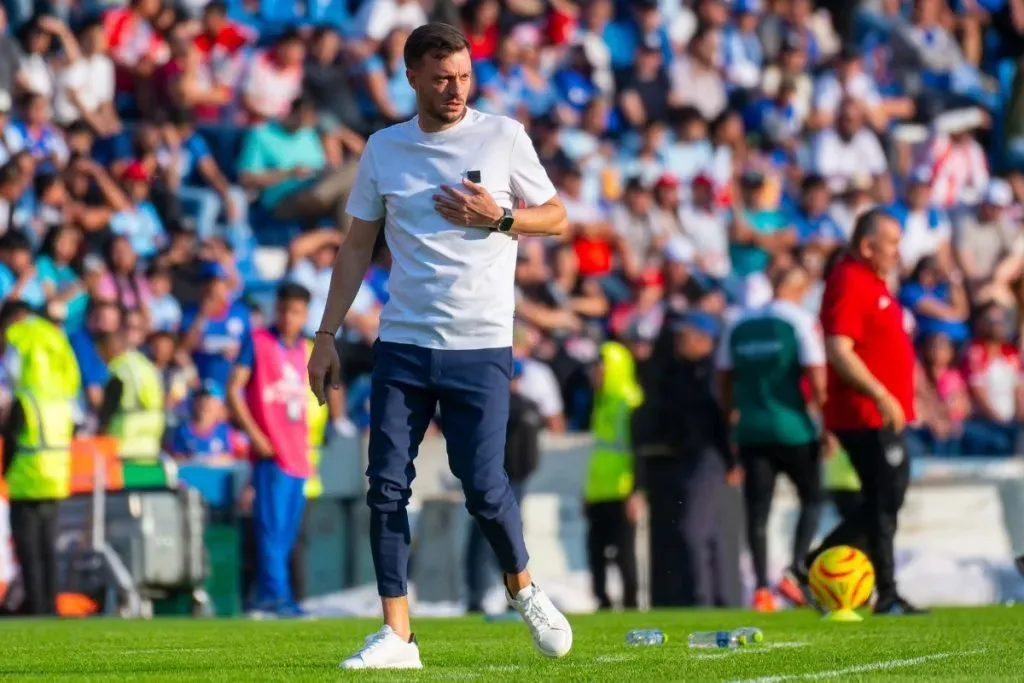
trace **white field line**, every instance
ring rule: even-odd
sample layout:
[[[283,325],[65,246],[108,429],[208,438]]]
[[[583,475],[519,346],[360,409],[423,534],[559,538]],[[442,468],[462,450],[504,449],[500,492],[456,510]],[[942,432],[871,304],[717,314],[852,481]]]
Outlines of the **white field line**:
[[[594,662],[601,663],[617,663],[631,661],[636,659],[638,655],[602,655],[594,658]]]
[[[774,676],[752,679],[745,679],[737,683],[778,683],[782,681],[799,680],[816,680],[841,677],[846,675],[884,671],[920,665],[928,662],[952,657],[979,654],[985,650],[979,649],[970,651],[948,652],[943,652],[911,658],[885,660],[833,670],[809,673]]]
[[[212,652],[220,652],[226,648],[212,647],[192,648],[170,647],[163,648],[128,649],[120,652],[121,656],[129,656],[151,654],[178,654],[189,653]]]
[[[702,660],[709,660],[720,659],[737,655],[762,654],[770,650],[783,649],[790,649],[804,647],[810,644],[805,642],[775,642],[732,649],[721,651],[706,653],[699,653],[692,655],[691,659]]]

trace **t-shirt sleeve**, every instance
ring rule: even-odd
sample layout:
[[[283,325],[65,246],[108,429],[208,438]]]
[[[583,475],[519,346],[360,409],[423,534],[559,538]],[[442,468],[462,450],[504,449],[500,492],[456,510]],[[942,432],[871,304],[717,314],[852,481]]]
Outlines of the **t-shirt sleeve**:
[[[925,292],[921,286],[916,284],[906,284],[900,291],[899,299],[902,306],[908,310],[915,311],[917,306],[925,297]]]
[[[251,334],[246,334],[242,339],[240,349],[234,365],[252,369],[254,366],[254,347]]]
[[[802,367],[814,367],[826,365],[826,357],[823,338],[816,320],[809,314],[799,316],[796,322],[796,328],[798,343],[798,352]]]
[[[556,191],[539,159],[532,142],[522,127],[518,125],[511,149],[511,188],[514,196],[523,200],[528,207],[541,205],[549,201],[556,195]]]
[[[243,173],[261,173],[267,171],[267,164],[264,157],[262,136],[259,129],[250,129],[244,139],[238,162],[238,170]]]
[[[200,133],[195,133],[185,142],[185,147],[191,155],[195,164],[212,155],[210,149],[204,137]]]
[[[363,154],[359,160],[355,179],[345,211],[354,218],[366,221],[376,221],[382,219],[386,213],[383,198],[379,191],[373,151],[375,138],[371,137],[366,146]]]
[[[845,336],[857,341],[862,340],[865,332],[864,325],[863,297],[856,292],[857,285],[854,279],[840,273],[833,277],[827,285],[822,304],[820,318],[823,331],[826,336]]]

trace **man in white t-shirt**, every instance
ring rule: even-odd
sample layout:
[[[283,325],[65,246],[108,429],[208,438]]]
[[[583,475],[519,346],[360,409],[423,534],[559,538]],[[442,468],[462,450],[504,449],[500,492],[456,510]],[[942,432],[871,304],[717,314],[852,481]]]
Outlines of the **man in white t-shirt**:
[[[812,163],[815,171],[827,179],[833,192],[841,191],[855,177],[869,175],[876,178],[887,172],[888,165],[885,153],[876,135],[864,125],[864,113],[862,105],[856,100],[846,99],[840,106],[835,126],[821,132],[813,142]]]
[[[388,301],[381,314],[372,381],[368,474],[371,548],[385,623],[341,668],[421,668],[419,651],[410,626],[407,591],[410,533],[406,508],[411,492],[414,455],[439,404],[451,469],[462,483],[467,505],[494,551],[503,573],[508,604],[521,614],[540,653],[561,658],[571,649],[572,633],[568,621],[530,579],[519,510],[503,466],[511,384],[515,270],[518,235],[559,235],[567,226],[566,213],[522,125],[507,117],[484,114],[466,107],[472,84],[472,66],[467,38],[451,25],[432,22],[412,32],[404,48],[408,79],[417,95],[417,117],[371,135],[363,153],[347,207],[353,223],[338,255],[328,300],[309,365],[311,389],[323,403],[326,383],[339,384],[340,364],[333,340],[358,290],[382,227],[392,258]]]

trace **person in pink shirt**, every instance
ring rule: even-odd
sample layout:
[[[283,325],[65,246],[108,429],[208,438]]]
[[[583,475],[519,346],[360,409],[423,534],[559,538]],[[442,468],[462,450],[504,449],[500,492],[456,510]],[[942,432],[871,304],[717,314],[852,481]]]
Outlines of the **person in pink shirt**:
[[[935,333],[925,337],[921,343],[921,361],[918,367],[915,382],[915,399],[921,424],[915,431],[929,453],[937,455],[953,455],[959,452],[964,424],[970,413],[970,399],[967,384],[959,368],[954,365],[955,350],[951,341],[945,334]]]
[[[254,613],[281,616],[300,616],[302,611],[294,602],[290,587],[288,559],[297,536],[305,506],[304,485],[312,470],[309,455],[307,412],[310,399],[310,389],[305,371],[307,344],[302,332],[308,313],[310,292],[299,284],[285,283],[278,288],[274,326],[253,331],[245,340],[228,381],[228,401],[234,415],[251,443],[253,508],[258,566]]]
[[[305,58],[305,46],[299,32],[293,29],[285,32],[269,50],[256,54],[249,66],[249,72],[242,86],[242,105],[251,122],[255,124],[271,120],[280,120],[288,114],[293,101],[300,95],[303,76],[303,62]]]

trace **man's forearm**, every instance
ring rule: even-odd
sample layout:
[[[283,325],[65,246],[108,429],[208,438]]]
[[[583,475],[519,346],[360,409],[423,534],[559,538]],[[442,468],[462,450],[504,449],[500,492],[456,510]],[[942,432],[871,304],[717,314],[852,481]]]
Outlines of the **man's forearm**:
[[[372,259],[373,244],[354,244],[351,235],[339,249],[332,274],[326,305],[319,329],[334,334],[340,328],[357,293]]]
[[[841,379],[857,391],[870,397],[874,400],[886,393],[885,387],[875,378],[852,348],[852,339],[841,337],[829,337],[826,341],[826,351],[828,361]]]
[[[512,232],[519,235],[557,236],[562,234],[568,227],[565,208],[560,201],[554,200],[539,206],[512,210],[514,220]]]

